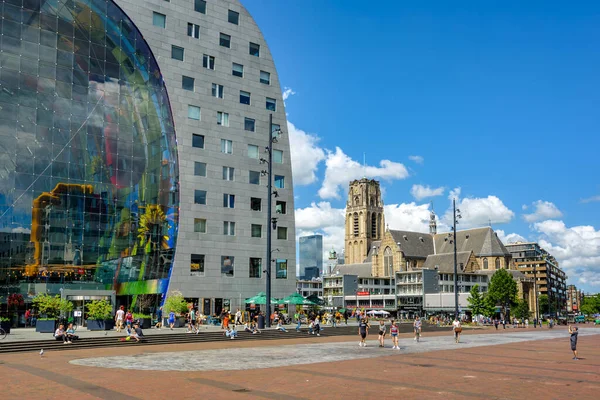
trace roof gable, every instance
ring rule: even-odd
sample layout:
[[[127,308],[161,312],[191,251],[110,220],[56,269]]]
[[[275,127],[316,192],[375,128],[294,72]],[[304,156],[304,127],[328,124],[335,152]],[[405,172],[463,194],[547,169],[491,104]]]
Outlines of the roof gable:
[[[459,231],[456,233],[457,239],[457,251],[472,251],[477,257],[486,256],[510,256],[510,254],[491,227],[485,227]],[[450,253],[454,251],[451,234],[445,233],[443,234],[436,234],[434,238],[437,253]]]
[[[433,239],[431,235],[425,233],[406,231],[401,231],[389,230],[389,232],[392,236],[393,240],[400,246],[400,250],[403,252],[405,257],[410,258],[420,258],[425,259],[429,255],[434,253]]]

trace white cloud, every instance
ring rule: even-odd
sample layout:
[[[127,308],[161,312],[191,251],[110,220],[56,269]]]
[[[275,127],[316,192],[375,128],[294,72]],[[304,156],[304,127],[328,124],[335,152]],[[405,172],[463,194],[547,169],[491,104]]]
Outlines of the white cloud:
[[[533,203],[534,211],[530,214],[524,214],[523,217],[526,221],[531,223],[534,222],[549,219],[554,219],[562,217],[562,213],[553,203],[546,201],[539,200]]]
[[[512,233],[506,234],[504,230],[497,229],[495,231],[497,234],[500,240],[505,244],[519,242],[527,242],[527,239],[520,235],[516,233]]]
[[[430,213],[428,204],[418,205],[412,201],[411,203],[393,204],[384,206],[385,222],[393,230],[403,230],[423,232],[425,233],[429,232],[429,217]]]
[[[341,226],[343,229],[345,222],[345,208],[332,208],[330,202],[321,202],[317,203],[313,202],[309,207],[296,209],[295,212],[295,218],[296,228],[299,230],[317,230],[329,227],[334,227]]]
[[[451,190],[450,191],[448,197],[448,199],[452,201],[454,199],[459,199],[461,194],[461,189],[462,188],[458,187]]]
[[[325,177],[321,188],[318,193],[321,198],[340,198],[340,189],[345,188],[350,181],[364,176],[368,178],[377,178],[386,180],[405,179],[409,174],[407,169],[403,164],[387,160],[382,160],[379,167],[371,166],[364,167],[358,162],[353,160],[337,146],[335,152],[328,151],[326,159],[326,164]]]
[[[600,202],[600,195],[596,196],[593,196],[588,198],[582,199],[579,201],[582,203],[599,202]]]
[[[469,198],[459,199],[460,188],[457,188],[450,192],[455,192],[457,200],[457,207],[460,211],[461,219],[459,219],[459,227],[456,229],[464,229],[488,225],[489,223],[498,224],[507,223],[511,221],[514,216],[514,212],[509,209],[498,197],[491,195],[484,198]],[[451,226],[452,223],[452,208],[448,208],[442,220]]]
[[[417,201],[419,201],[425,198],[432,197],[440,196],[444,194],[445,188],[443,187],[436,188],[432,188],[429,186],[425,186],[418,184],[412,186],[410,193]]]
[[[528,209],[528,206],[525,204],[522,205],[522,210],[524,211]]]
[[[325,153],[323,149],[318,146],[319,138],[315,135],[309,134],[295,127],[295,125],[288,121],[288,130],[290,145],[294,185],[306,185],[315,182],[317,179],[316,173],[319,163],[325,159]]]
[[[296,94],[296,92],[294,92],[292,88],[286,87],[284,87],[284,91],[283,91],[282,95],[284,102],[291,96]]]
[[[408,157],[409,159],[410,160],[416,163],[421,165],[424,163],[424,159],[422,156],[416,155],[412,155]]]

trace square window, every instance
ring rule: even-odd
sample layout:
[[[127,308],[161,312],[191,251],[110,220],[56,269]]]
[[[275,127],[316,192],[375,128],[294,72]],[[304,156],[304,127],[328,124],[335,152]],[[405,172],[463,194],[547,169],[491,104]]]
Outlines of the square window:
[[[232,181],[234,181],[234,173],[235,169],[232,167],[228,167],[224,166],[222,170],[222,174],[223,180]]]
[[[257,238],[261,238],[262,236],[262,225],[256,224],[251,224],[251,237]]]
[[[220,46],[228,48],[230,48],[231,44],[231,36],[223,33],[220,33],[219,42]]]
[[[287,209],[286,208],[286,202],[284,201],[276,201],[276,208],[275,206],[276,213],[282,214],[286,214]]]
[[[195,162],[194,165],[194,175],[197,176],[206,177],[206,163],[200,162]]]
[[[245,118],[244,123],[244,129],[247,131],[255,132],[255,120],[250,118]]]
[[[254,211],[261,211],[261,200],[262,199],[258,198],[251,197],[251,210]]]
[[[213,83],[212,86],[212,96],[218,98],[223,98],[224,96],[224,86],[222,85],[217,84]]]
[[[178,46],[172,45],[172,58],[177,60],[182,61],[184,60],[184,48]]]
[[[196,218],[194,220],[194,232],[201,233],[206,233],[206,219]]]
[[[277,227],[277,239],[283,240],[287,240],[287,227]]]
[[[204,148],[204,135],[194,134],[192,136],[192,146],[195,148]]]
[[[243,65],[235,63],[232,63],[232,75],[240,77],[243,77],[244,67]]]
[[[259,157],[259,153],[258,146],[254,145],[248,145],[248,157],[258,159]]]
[[[272,111],[276,111],[276,99],[266,97],[266,109]]]
[[[205,270],[205,255],[195,254],[191,254],[190,269],[190,273],[191,271],[192,275],[204,276]]]
[[[252,184],[259,185],[260,183],[260,172],[256,171],[249,171],[249,183]]]
[[[273,162],[282,164],[283,162],[283,151],[279,150],[273,150]]]
[[[200,120],[201,118],[201,112],[200,107],[195,106],[191,105],[188,105],[188,118],[191,119],[196,120]]]
[[[234,275],[234,257],[232,256],[222,256],[221,259],[221,275],[227,277],[233,277]]]
[[[249,265],[249,278],[261,278],[262,268],[262,259],[260,258],[250,258]]]
[[[223,207],[226,208],[236,208],[234,207],[235,203],[235,195],[229,194],[223,194]]]
[[[277,259],[276,262],[276,279],[287,279],[287,260],[281,259]]]
[[[216,57],[205,54],[203,56],[203,67],[208,69],[213,70],[215,69],[215,58]]]
[[[249,45],[249,53],[250,55],[259,57],[260,55],[260,45],[253,43],[250,42]]]
[[[206,205],[206,196],[207,192],[204,190],[195,190],[194,193],[194,203],[197,204]]]
[[[234,236],[235,234],[235,222],[231,221],[224,221],[224,235],[230,236]]]
[[[285,176],[275,175],[274,181],[275,185],[275,187],[281,189],[285,188],[284,177]]]
[[[194,10],[203,14],[206,14],[206,1],[204,0],[194,0]]]
[[[165,28],[166,26],[166,16],[157,12],[153,12],[153,25],[161,28]]]
[[[217,112],[217,124],[225,127],[229,127],[229,114],[224,112]]]
[[[200,26],[196,24],[190,23],[187,24],[188,28],[187,33],[189,37],[197,38],[197,40],[200,36]]]
[[[281,131],[280,129],[280,125],[278,124],[272,124],[272,136],[275,137],[279,135]]]
[[[261,83],[269,85],[270,83],[270,73],[265,71],[260,71],[260,81]]]
[[[239,13],[231,10],[228,10],[228,22],[238,25],[239,23]]]
[[[232,142],[231,140],[221,139],[221,152],[227,154],[232,154]]]
[[[240,103],[250,105],[250,101],[251,95],[249,92],[244,91],[240,91]]]
[[[184,90],[193,91],[194,91],[194,87],[195,79],[191,77],[186,76],[182,76],[182,87]]]

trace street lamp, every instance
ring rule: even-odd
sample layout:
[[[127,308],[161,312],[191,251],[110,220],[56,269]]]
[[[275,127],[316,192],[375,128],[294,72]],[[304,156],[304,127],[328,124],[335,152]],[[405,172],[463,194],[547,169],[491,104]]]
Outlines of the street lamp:
[[[275,230],[277,226],[277,218],[272,218],[272,196],[278,197],[278,193],[272,189],[272,156],[273,144],[276,143],[278,138],[282,133],[280,129],[273,133],[273,115],[270,113],[269,120],[269,135],[268,146],[264,149],[268,154],[268,160],[261,158],[260,163],[266,163],[268,167],[267,171],[262,172],[267,174],[268,179],[267,190],[268,188],[267,205],[267,240],[266,259],[267,263],[266,272],[266,326],[271,327],[270,317],[271,313],[271,257],[272,253],[271,248],[272,243],[271,242],[272,229]]]
[[[455,319],[459,319],[458,302],[459,297],[458,292],[458,281],[457,260],[457,254],[456,231],[456,224],[458,223],[457,218],[463,218],[460,214],[460,210],[456,208],[456,199],[453,199],[453,228],[454,262],[454,283],[455,305]]]

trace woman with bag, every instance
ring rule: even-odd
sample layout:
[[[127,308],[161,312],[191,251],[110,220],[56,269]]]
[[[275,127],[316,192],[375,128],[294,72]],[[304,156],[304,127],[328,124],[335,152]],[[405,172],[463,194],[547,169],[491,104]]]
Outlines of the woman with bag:
[[[455,319],[452,325],[455,339],[455,343],[457,343],[458,344],[460,339],[460,335],[462,331],[462,327],[460,322],[457,317]]]

